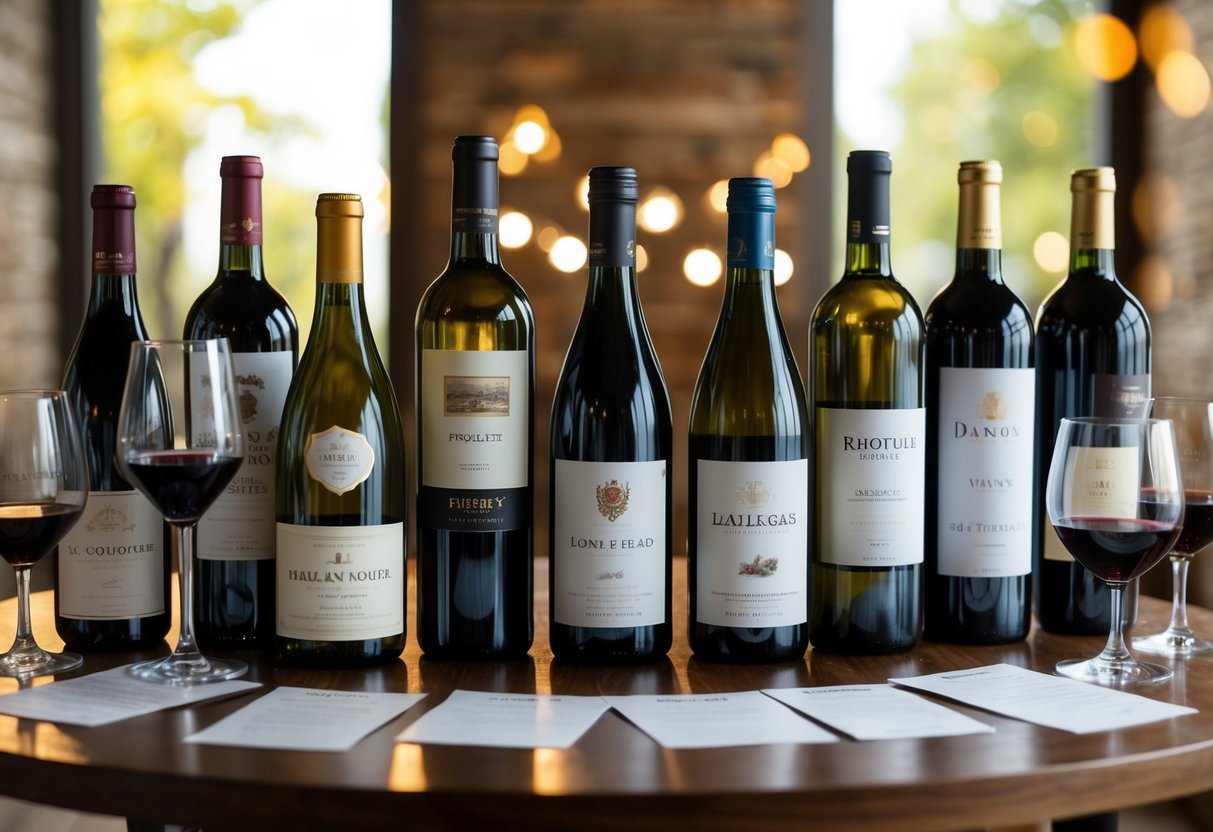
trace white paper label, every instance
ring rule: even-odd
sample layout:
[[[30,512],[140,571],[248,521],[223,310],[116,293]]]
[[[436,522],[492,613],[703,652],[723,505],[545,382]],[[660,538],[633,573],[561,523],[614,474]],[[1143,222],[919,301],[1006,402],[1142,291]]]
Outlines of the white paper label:
[[[317,641],[353,641],[389,637],[404,632],[405,565],[404,556],[404,523],[369,526],[317,526],[277,523],[277,634],[283,637]]]
[[[159,615],[165,613],[164,528],[162,516],[148,499],[139,492],[133,490],[116,492],[90,492],[81,519],[61,541],[58,550],[58,592],[59,614],[67,619],[120,620]]]
[[[1074,562],[1074,558],[1065,547],[1052,524],[1046,516],[1043,520],[1044,529],[1043,538],[1043,559],[1060,562]]]
[[[250,560],[273,558],[275,551],[275,458],[280,419],[292,376],[292,354],[288,351],[254,353],[233,353],[233,358],[239,401],[239,409],[245,441],[245,460],[230,483],[199,521],[196,536],[196,549],[198,558],[220,560]]]
[[[753,462],[698,460],[698,466],[696,581],[697,621],[711,625],[734,627],[766,627],[798,625],[807,621],[808,501],[808,460]]]
[[[311,477],[333,493],[340,495],[351,491],[368,478],[375,464],[375,453],[373,448],[362,434],[333,425],[327,431],[310,435],[304,455],[305,465]]]
[[[420,406],[423,416],[423,454],[422,486],[458,489],[490,489],[521,488],[528,485],[529,438],[528,351],[483,351],[426,349],[422,351],[422,384]]]
[[[925,409],[865,409],[817,408],[818,463],[823,473],[819,486],[821,561],[834,565],[864,567],[898,566],[922,563],[924,545]]]
[[[555,621],[564,625],[582,627],[631,627],[661,624],[665,620],[666,489],[667,473],[665,461],[599,463],[559,460],[554,461],[555,478],[552,486],[555,497],[553,556]]]
[[[1031,574],[1032,497],[1033,493],[1035,370],[1028,368],[979,369],[941,367],[938,420],[939,440],[937,475],[938,501],[937,533],[939,574],[980,579]]]

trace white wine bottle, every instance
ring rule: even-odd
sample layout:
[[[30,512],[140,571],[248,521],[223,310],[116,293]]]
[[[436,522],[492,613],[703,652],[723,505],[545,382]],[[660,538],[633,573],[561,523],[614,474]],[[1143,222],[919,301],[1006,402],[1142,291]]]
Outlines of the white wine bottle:
[[[353,664],[396,658],[402,653],[405,639],[405,461],[402,424],[393,388],[375,347],[366,312],[363,288],[361,199],[353,194],[320,194],[316,208],[318,230],[316,306],[308,342],[288,392],[281,423],[276,470],[277,505],[276,636],[279,652],[286,658],[312,663]]]
[[[417,312],[418,561],[418,640],[430,658],[510,658],[525,655],[533,641],[533,453],[535,369],[535,339],[532,309],[523,288],[501,267],[498,244],[498,146],[490,136],[458,136],[453,147],[452,231],[450,260],[444,272],[426,290]]]
[[[924,557],[925,429],[924,388],[924,322],[911,294],[894,278],[889,260],[889,181],[893,167],[888,152],[854,150],[846,163],[849,175],[846,264],[842,280],[825,293],[813,315],[810,334],[811,376],[815,413],[817,525],[812,580],[812,643],[815,650],[861,653],[897,652],[913,648],[922,634],[922,564]]]
[[[697,658],[737,662],[787,661],[802,657],[808,645],[808,581],[809,509],[808,416],[803,384],[779,314],[774,284],[774,188],[768,179],[747,177],[729,180],[727,278],[722,309],[693,392],[688,449],[690,494],[688,530],[689,642]]]

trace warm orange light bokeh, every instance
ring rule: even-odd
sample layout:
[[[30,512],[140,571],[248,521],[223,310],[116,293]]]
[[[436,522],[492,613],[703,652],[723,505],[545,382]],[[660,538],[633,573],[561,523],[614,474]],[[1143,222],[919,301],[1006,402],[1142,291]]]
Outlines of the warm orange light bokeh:
[[[1165,103],[1173,112],[1182,117],[1189,118],[1199,115],[1209,103],[1211,88],[1210,76],[1202,62],[1189,52],[1173,51],[1163,57],[1159,65],[1156,79],[1160,95]]]
[[[1190,26],[1182,14],[1171,5],[1163,3],[1151,6],[1144,12],[1138,28],[1138,35],[1142,59],[1152,70],[1157,71],[1164,56],[1171,51],[1191,52],[1193,44],[1193,36]]]
[[[1128,74],[1136,62],[1137,48],[1133,33],[1125,23],[1115,16],[1098,12],[1080,20],[1075,28],[1074,41],[1078,60],[1083,67],[1098,79],[1105,81],[1116,81]]]

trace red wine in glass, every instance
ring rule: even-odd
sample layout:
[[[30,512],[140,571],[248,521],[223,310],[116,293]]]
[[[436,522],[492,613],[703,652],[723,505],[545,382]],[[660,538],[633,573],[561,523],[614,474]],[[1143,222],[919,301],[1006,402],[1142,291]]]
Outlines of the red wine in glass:
[[[1175,524],[1143,518],[1131,519],[1116,519],[1092,517],[1064,518],[1054,525],[1059,537],[1076,560],[1097,577],[1109,583],[1126,583],[1145,573],[1167,554],[1179,533]]]
[[[167,449],[140,453],[128,458],[126,465],[131,477],[145,494],[171,524],[191,524],[197,521],[225,488],[241,465],[242,458],[229,456],[204,449]]]
[[[34,564],[47,554],[75,523],[82,511],[84,505],[61,503],[19,503],[15,504],[0,504],[0,556],[12,566],[25,566]]]

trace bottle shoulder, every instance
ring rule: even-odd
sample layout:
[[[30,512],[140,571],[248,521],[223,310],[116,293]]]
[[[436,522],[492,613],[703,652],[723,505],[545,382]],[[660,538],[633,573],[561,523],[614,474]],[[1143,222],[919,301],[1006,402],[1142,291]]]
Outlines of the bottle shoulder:
[[[1129,334],[1149,336],[1150,328],[1148,317],[1142,304],[1117,280],[1082,278],[1077,280],[1069,276],[1055,287],[1043,301],[1038,311],[1036,325],[1038,334],[1060,334],[1073,331],[1090,332],[1109,332],[1121,336]]]
[[[846,275],[828,290],[819,302],[814,312],[812,323],[814,329],[838,327],[858,327],[863,328],[896,326],[900,334],[921,333],[923,326],[923,317],[917,303],[909,291],[893,277],[877,275]]]
[[[1031,333],[1032,321],[1028,308],[1006,284],[993,282],[969,283],[953,281],[941,289],[931,301],[923,318],[928,335],[941,331],[959,328],[969,331],[986,331],[992,334],[1003,334],[1025,330]]]
[[[235,351],[252,351],[298,349],[299,338],[297,321],[289,304],[281,294],[264,280],[243,280],[226,278],[221,275],[196,298],[187,315],[183,332],[185,337],[196,338],[229,337]]]
[[[456,264],[446,269],[424,292],[418,308],[418,323],[445,319],[459,321],[489,321],[507,319],[518,319],[532,325],[533,315],[529,299],[521,285],[499,265],[498,264],[470,265]]]

